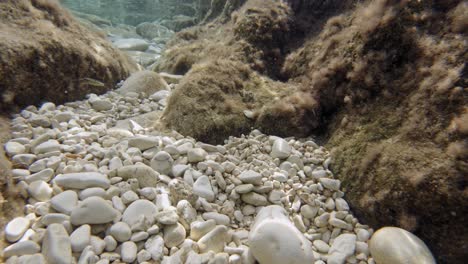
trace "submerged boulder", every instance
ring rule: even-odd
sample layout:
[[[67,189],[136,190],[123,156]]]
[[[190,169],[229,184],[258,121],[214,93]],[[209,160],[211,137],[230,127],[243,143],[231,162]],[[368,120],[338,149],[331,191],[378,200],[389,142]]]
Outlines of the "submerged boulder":
[[[137,67],[126,56],[116,49],[101,36],[90,31],[80,24],[65,10],[55,1],[25,0],[7,0],[0,3],[0,35],[2,40],[0,44],[0,111],[11,111],[16,106],[20,107],[47,101],[58,103],[80,99],[89,93],[103,93],[111,88],[119,81],[127,77]]]

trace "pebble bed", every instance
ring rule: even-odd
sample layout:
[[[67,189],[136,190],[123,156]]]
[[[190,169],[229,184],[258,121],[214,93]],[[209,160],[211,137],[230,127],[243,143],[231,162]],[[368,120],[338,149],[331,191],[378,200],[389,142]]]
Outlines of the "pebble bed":
[[[375,263],[369,253],[368,242],[374,231],[354,217],[340,187],[340,182],[329,169],[331,161],[330,153],[311,139],[282,138],[266,135],[257,130],[239,138],[229,136],[224,145],[209,145],[173,132],[164,134],[136,122],[131,118],[154,111],[163,111],[169,91],[160,91],[147,98],[135,93],[129,93],[124,96],[116,92],[109,92],[103,96],[89,95],[87,100],[57,106],[52,103],[44,103],[39,109],[31,105],[12,118],[12,138],[4,147],[13,164],[13,176],[20,194],[28,202],[24,209],[25,216],[12,219],[5,228],[6,240],[11,243],[3,252],[6,263],[231,263],[347,263]],[[125,118],[129,127],[115,126]]]

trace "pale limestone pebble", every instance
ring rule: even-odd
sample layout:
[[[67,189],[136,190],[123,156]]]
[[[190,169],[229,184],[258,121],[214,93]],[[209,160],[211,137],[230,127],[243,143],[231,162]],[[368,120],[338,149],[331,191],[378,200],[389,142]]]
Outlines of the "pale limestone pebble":
[[[161,261],[164,255],[164,239],[160,236],[153,236],[148,239],[145,243],[145,248],[151,255],[152,260],[157,261]]]
[[[290,147],[288,142],[285,140],[281,138],[276,138],[278,139],[275,139],[273,144],[271,153],[270,154],[272,157],[273,158],[285,159],[289,157],[291,153],[291,147]]]
[[[152,256],[150,255],[152,254],[147,251],[148,250],[143,249],[139,251],[137,255],[137,259],[138,263],[141,263],[151,260]]]
[[[27,240],[28,241],[23,241],[15,243],[3,249],[3,256],[4,258],[8,258],[14,256],[19,256],[35,254],[39,252],[40,252],[40,247],[36,242]]]
[[[259,173],[255,171],[251,170],[249,170],[242,172],[239,176],[239,178],[242,182],[247,184],[250,183],[256,185],[261,185],[262,183],[262,175]]]
[[[315,260],[312,251],[312,243],[305,238],[304,236],[290,221],[285,210],[281,207],[276,205],[270,205],[260,210],[256,217],[255,222],[251,228],[249,236],[249,243],[252,254],[260,263],[307,263],[311,263]]]
[[[228,234],[228,230],[226,226],[220,225],[219,225],[204,235],[198,240],[197,244],[199,249],[201,253],[205,253],[209,251],[212,251],[216,253],[221,252],[222,252],[225,246],[227,239]]]
[[[335,238],[329,250],[328,264],[344,264],[347,258],[353,256],[355,252],[356,240],[356,235],[352,234],[342,234]]]
[[[61,147],[61,144],[56,140],[50,139],[52,140],[49,140],[40,144],[33,148],[33,153],[37,155],[56,151],[60,151]]]
[[[149,236],[149,234],[147,232],[143,231],[138,231],[140,232],[133,233],[130,239],[131,241],[136,242],[142,241],[147,239]]]
[[[207,220],[214,219],[217,225],[223,225],[228,226],[230,223],[230,219],[227,215],[216,212],[206,212],[202,214],[202,216],[204,220]]]
[[[113,236],[109,235],[108,235],[104,238],[104,242],[106,243],[105,251],[110,252],[111,252],[115,250],[118,244],[116,240],[115,240]]]
[[[159,151],[151,160],[150,165],[154,170],[162,174],[170,176],[172,172],[172,168],[174,160],[173,159],[170,154],[164,151]]]
[[[12,169],[11,172],[12,178],[18,180],[25,180],[26,177],[32,174],[31,173],[29,170],[23,169]]]
[[[95,263],[99,260],[99,258],[95,253],[92,248],[92,246],[86,246],[83,250],[78,260],[78,264],[82,264]]]
[[[338,191],[340,187],[341,182],[339,180],[327,178],[320,178],[319,180],[323,187],[334,191]]]
[[[111,235],[116,241],[121,242],[125,242],[130,240],[132,233],[130,226],[127,223],[123,222],[117,222],[110,227],[108,231],[109,235]]]
[[[164,242],[165,246],[169,248],[178,246],[179,245],[183,242],[184,242],[186,235],[186,231],[184,227],[179,223],[177,223],[177,224],[165,226],[163,230],[164,238]]]
[[[133,137],[128,139],[128,145],[131,147],[135,147],[142,151],[158,146],[159,142],[159,139],[155,137],[141,136],[136,136],[138,137]]]
[[[435,264],[436,262],[432,254],[423,241],[413,234],[403,229],[395,227],[385,227],[376,231],[373,235],[369,243],[370,253],[377,264],[403,263],[414,264],[418,263],[425,264]]]
[[[111,262],[113,263],[120,260],[121,257],[120,254],[119,254],[115,252],[106,252],[100,255],[100,260],[95,264],[110,264]]]
[[[137,246],[134,242],[130,241],[126,241],[128,242],[124,242],[121,247],[121,260],[126,263],[132,263],[137,257]]]
[[[196,163],[201,162],[205,160],[208,154],[204,149],[200,148],[192,148],[187,151],[187,154],[188,162],[192,163]]]
[[[122,201],[125,205],[127,205],[139,199],[139,197],[134,191],[130,190],[124,192],[121,197]]]
[[[72,263],[72,252],[70,238],[67,232],[63,226],[59,224],[52,224],[47,227],[42,244],[42,253],[48,263],[61,263],[65,264],[68,263]]]
[[[18,166],[27,167],[31,165],[37,158],[37,156],[33,154],[18,154],[12,157],[12,163],[17,165]]]
[[[87,198],[83,201],[76,207],[72,210],[71,217],[71,222],[73,225],[92,224],[103,224],[111,222],[119,216],[119,212],[113,208],[111,204],[105,200],[100,197],[95,196]]]
[[[349,207],[348,203],[342,198],[336,198],[335,201],[336,209],[339,211],[349,211],[350,208]]]
[[[26,148],[24,145],[17,142],[9,141],[4,146],[5,151],[7,155],[11,157],[12,156],[19,154],[23,154],[26,153]]]
[[[211,183],[208,177],[204,175],[203,175],[196,180],[193,185],[193,193],[199,196],[204,198],[208,201],[212,202],[215,198],[215,194],[212,187]]]
[[[328,244],[321,240],[317,240],[313,241],[313,243],[314,246],[317,250],[318,251],[322,253],[328,253],[328,252],[330,248],[330,246]]]
[[[54,170],[49,168],[45,168],[45,169],[31,175],[25,177],[25,181],[28,183],[30,183],[36,181],[41,180],[45,182],[49,182],[54,174]]]
[[[16,217],[7,224],[5,228],[5,236],[8,242],[15,242],[19,240],[24,234],[27,231],[31,224],[31,220],[25,217]]]
[[[195,221],[197,218],[197,212],[195,208],[193,208],[191,204],[186,200],[180,200],[177,204],[177,213],[178,213],[180,217],[180,221],[184,226],[187,230],[189,228],[191,223]]]
[[[38,201],[44,202],[49,201],[52,196],[53,190],[48,183],[45,182],[41,180],[39,180],[33,182],[29,184],[28,189],[28,191],[29,195]]]
[[[248,193],[252,191],[253,191],[254,187],[254,185],[250,184],[243,184],[236,186],[234,190],[237,192],[235,193],[242,194]]]
[[[264,206],[268,204],[267,198],[255,192],[251,192],[249,193],[240,195],[243,202],[256,206]]]
[[[156,212],[155,218],[158,223],[165,225],[172,225],[176,224],[179,220],[179,216],[175,207],[171,206],[169,207],[164,209],[164,210],[157,213]]]
[[[190,238],[195,241],[197,241],[206,234],[212,230],[216,227],[216,222],[214,219],[210,219],[206,221],[195,221],[191,223],[190,228]]]
[[[127,129],[115,128],[115,127],[107,130],[107,135],[109,135],[111,137],[119,139],[125,138],[129,138],[134,136],[134,134],[128,130]]]
[[[57,175],[54,179],[54,182],[58,185],[64,188],[75,189],[84,189],[94,187],[100,187],[106,189],[110,187],[110,182],[106,175],[96,172],[80,172],[76,173],[70,173]]]
[[[126,223],[130,226],[136,224],[139,220],[139,216],[143,216],[150,226],[155,222],[155,214],[159,211],[155,204],[147,200],[142,200],[140,199],[130,204],[125,210],[122,216],[122,221]]]
[[[183,164],[177,164],[172,167],[172,175],[175,177],[182,177],[184,174],[186,170],[190,168],[190,166]]]
[[[314,219],[316,216],[319,210],[319,207],[317,206],[313,206],[306,204],[302,206],[300,210],[302,216],[308,219]]]
[[[57,213],[49,213],[49,214],[42,216],[41,220],[40,220],[43,225],[47,226],[54,223],[62,224],[67,221],[70,221],[70,216],[65,214]]]
[[[92,247],[93,252],[94,252],[98,255],[102,254],[102,251],[103,253],[106,246],[106,242],[102,239],[100,237],[92,235],[90,239],[90,244]]]
[[[107,99],[102,99],[97,96],[94,94],[90,94],[89,97],[88,101],[92,108],[97,111],[107,111],[112,109],[113,107],[113,105],[111,101]]]
[[[91,227],[88,225],[82,225],[70,234],[71,247],[73,252],[82,252],[89,244],[90,246],[91,232]]]
[[[37,254],[31,254],[20,256],[17,260],[16,264],[28,264],[32,263],[37,264],[45,264],[47,263],[43,255],[39,253],[35,253]],[[8,264],[8,261],[7,262]]]

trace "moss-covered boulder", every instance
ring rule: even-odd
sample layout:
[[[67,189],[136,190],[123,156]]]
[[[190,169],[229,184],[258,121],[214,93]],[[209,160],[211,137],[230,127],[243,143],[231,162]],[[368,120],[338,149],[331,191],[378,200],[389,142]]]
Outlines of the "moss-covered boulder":
[[[124,54],[112,47],[110,43],[101,36],[90,31],[76,22],[66,10],[62,9],[56,1],[32,0],[7,0],[0,2],[0,64],[0,111],[10,111],[16,106],[20,107],[33,104],[38,104],[42,101],[61,103],[82,98],[89,93],[103,93],[114,87],[116,83],[128,76],[137,67]]]

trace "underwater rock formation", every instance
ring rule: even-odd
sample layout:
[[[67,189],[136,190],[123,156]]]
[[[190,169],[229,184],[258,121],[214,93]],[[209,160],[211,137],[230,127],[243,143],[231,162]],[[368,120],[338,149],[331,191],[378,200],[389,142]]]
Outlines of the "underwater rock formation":
[[[241,109],[225,111],[226,103],[211,103],[206,115],[198,121],[204,125],[192,127],[188,134],[203,140],[218,139],[241,133],[250,125],[262,129],[269,129],[258,121],[264,116],[275,116],[273,109],[288,109],[304,114],[296,124],[284,123],[281,136],[294,135],[312,131],[323,134],[328,146],[334,148],[335,163],[333,169],[342,181],[352,208],[363,219],[376,228],[389,225],[398,226],[415,233],[429,246],[439,263],[460,263],[467,258],[466,227],[468,212],[466,185],[468,146],[466,79],[466,26],[468,5],[463,1],[347,1],[339,7],[340,13],[333,17],[317,13],[316,4],[326,2],[324,13],[333,7],[336,1],[316,1],[300,10],[296,5],[303,1],[291,1],[291,11],[285,6],[287,20],[276,14],[270,25],[288,25],[273,33],[273,37],[283,38],[276,47],[276,60],[269,60],[272,55],[264,56],[265,52],[273,52],[275,41],[258,42],[236,29],[236,24],[247,21],[252,10],[261,15],[252,16],[256,28],[250,32],[260,32],[263,16],[282,4],[277,1],[259,1],[251,0],[231,15],[231,20],[225,23],[217,21],[179,32],[171,42],[156,69],[179,74],[188,73],[169,100],[166,119],[168,125],[178,129],[171,120],[180,120],[195,104],[188,104],[186,110],[181,104],[177,111],[170,111],[171,104],[183,90],[190,91],[190,81],[200,64],[221,60],[228,60],[248,65],[260,78],[287,81],[281,84],[283,96],[271,97],[264,102],[260,111],[253,111],[255,119],[246,121]],[[196,77],[199,84],[215,91],[226,82],[212,77]],[[209,99],[200,87],[191,95],[191,101],[203,104]],[[222,129],[206,130],[220,120],[227,120]],[[230,71],[229,79],[241,78],[242,71]],[[309,6],[313,12],[310,19],[303,18]],[[212,97],[225,95],[214,92]],[[264,37],[262,33],[251,37]],[[276,83],[270,80],[265,85]],[[260,103],[254,99],[252,105]],[[264,131],[275,134],[275,130]]]
[[[136,65],[99,35],[89,31],[79,24],[63,9],[54,1],[32,0],[23,0],[17,1],[9,0],[0,2],[0,34],[2,38],[0,45],[0,86],[1,104],[0,111],[9,111],[15,106],[23,106],[40,103],[42,100],[60,103],[81,98],[87,93],[102,93],[112,88],[118,81],[126,78],[130,72],[136,69]]]

